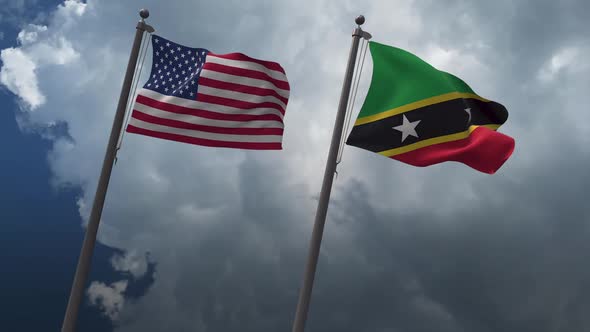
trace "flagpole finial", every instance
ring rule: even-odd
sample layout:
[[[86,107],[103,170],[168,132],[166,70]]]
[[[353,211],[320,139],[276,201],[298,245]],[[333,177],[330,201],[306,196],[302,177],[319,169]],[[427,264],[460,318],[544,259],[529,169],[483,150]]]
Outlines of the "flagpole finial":
[[[365,17],[363,15],[359,15],[355,20],[355,23],[360,26],[360,25],[364,24],[365,20]]]
[[[155,29],[151,26],[145,23],[145,18],[146,20],[149,16],[149,10],[144,8],[139,11],[139,14],[141,18],[137,25],[137,28],[141,30],[146,31],[149,33],[151,33],[155,32]]]
[[[143,19],[147,19],[149,16],[149,10],[145,9],[141,9],[139,13],[140,17]]]

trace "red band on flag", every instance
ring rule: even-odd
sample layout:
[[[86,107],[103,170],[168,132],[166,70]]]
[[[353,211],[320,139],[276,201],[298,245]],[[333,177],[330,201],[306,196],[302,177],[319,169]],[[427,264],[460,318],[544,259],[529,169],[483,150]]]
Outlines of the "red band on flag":
[[[479,171],[490,174],[494,174],[505,162],[510,157],[514,150],[515,142],[513,138],[485,127],[478,127],[467,138],[455,141],[436,144],[405,153],[393,156],[390,158],[415,166],[423,167],[447,161],[454,161],[463,163]]]
[[[218,127],[197,124],[157,117],[135,110],[132,114],[133,118],[146,122],[170,127],[174,128],[194,130],[198,131],[234,135],[283,135],[283,128],[263,128],[265,127],[258,128],[238,127],[234,128]]]
[[[231,114],[221,113],[198,109],[185,107],[173,104],[163,102],[146,97],[142,95],[137,95],[137,102],[154,108],[169,112],[180,114],[186,114],[215,120],[238,121],[246,122],[249,121],[274,121],[283,122],[279,116],[275,114],[266,114],[256,115],[239,113],[241,114]]]
[[[240,53],[218,54],[216,54],[209,52],[208,55],[226,59],[241,61],[247,61],[259,64],[269,69],[277,71],[285,74],[284,69],[278,63],[274,62],[266,61],[252,58],[244,54]]]
[[[257,79],[267,81],[271,83],[277,87],[283,90],[289,90],[290,88],[288,82],[275,79],[266,74],[265,73],[253,70],[235,67],[233,67],[215,63],[205,63],[202,70],[209,70],[213,71],[232,75],[245,77]]]

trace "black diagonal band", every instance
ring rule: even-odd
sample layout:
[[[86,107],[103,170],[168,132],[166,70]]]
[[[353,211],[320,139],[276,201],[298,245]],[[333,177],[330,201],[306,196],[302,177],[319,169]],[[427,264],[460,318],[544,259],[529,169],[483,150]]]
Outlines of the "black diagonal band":
[[[398,148],[424,140],[466,131],[471,125],[501,125],[508,119],[508,113],[504,105],[491,101],[487,102],[471,98],[458,98],[423,107],[372,122],[354,126],[347,140],[347,144],[371,151],[378,152]],[[418,137],[408,136],[402,143],[402,132],[392,128],[403,124],[403,115],[411,122],[421,120],[415,128]],[[465,109],[470,109],[469,113]]]

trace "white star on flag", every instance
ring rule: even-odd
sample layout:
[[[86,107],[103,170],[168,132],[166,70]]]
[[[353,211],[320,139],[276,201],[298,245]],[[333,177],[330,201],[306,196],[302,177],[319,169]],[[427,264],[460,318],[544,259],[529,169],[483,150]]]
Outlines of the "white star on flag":
[[[403,122],[401,125],[391,128],[400,131],[402,134],[402,142],[410,135],[415,137],[418,138],[418,135],[415,129],[421,120],[419,120],[412,122],[409,121],[404,114],[403,117]]]

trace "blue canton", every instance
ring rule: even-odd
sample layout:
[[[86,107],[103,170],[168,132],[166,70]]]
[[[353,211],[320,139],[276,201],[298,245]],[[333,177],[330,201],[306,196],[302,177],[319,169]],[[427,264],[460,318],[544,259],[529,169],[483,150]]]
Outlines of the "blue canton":
[[[152,39],[153,56],[152,67],[150,77],[144,86],[144,88],[152,90],[164,95],[166,95],[195,100],[197,95],[198,83],[201,71],[203,67],[208,50],[200,48],[192,48],[180,45],[158,36],[154,35]]]

